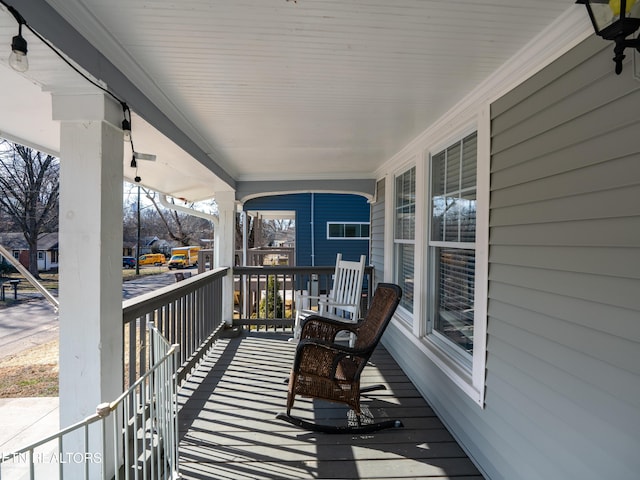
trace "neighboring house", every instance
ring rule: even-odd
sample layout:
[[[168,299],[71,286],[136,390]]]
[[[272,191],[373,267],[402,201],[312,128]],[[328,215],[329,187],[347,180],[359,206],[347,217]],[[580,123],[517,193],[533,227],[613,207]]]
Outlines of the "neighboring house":
[[[297,194],[277,195],[255,198],[244,203],[243,210],[252,215],[259,215],[268,212],[270,216],[277,217],[279,211],[289,218],[295,219],[295,236],[294,245],[289,241],[287,246],[295,246],[296,258],[296,266],[321,266],[334,265],[337,253],[342,253],[344,260],[358,260],[361,255],[369,255],[370,207],[365,197],[351,194],[309,193],[295,193]]]
[[[169,242],[156,236],[147,236],[140,239],[140,255],[152,253],[161,253],[166,255],[164,256],[170,255],[172,246]],[[137,244],[136,240],[128,238],[123,243],[123,256],[135,256]]]
[[[130,242],[132,241],[124,241],[123,244],[122,256],[135,256],[136,245],[136,241]]]
[[[38,240],[38,252],[37,256],[38,262],[38,271],[45,271],[58,268],[59,257],[58,242],[58,232],[42,234]],[[22,233],[0,233],[0,244],[13,254],[14,258],[18,259],[23,266],[29,269],[29,250],[28,245]]]
[[[170,255],[172,246],[169,242],[156,236],[148,236],[141,239],[141,243],[140,254],[142,255],[152,253],[162,253],[166,255]]]

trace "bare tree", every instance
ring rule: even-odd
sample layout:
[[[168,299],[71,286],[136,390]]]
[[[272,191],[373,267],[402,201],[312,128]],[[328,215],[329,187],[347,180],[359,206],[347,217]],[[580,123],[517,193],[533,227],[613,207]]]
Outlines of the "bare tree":
[[[156,192],[140,187],[145,198],[152,204],[141,207],[141,236],[148,236],[157,235],[162,237],[166,235],[166,239],[170,239],[182,245],[198,245],[202,238],[211,236],[213,227],[210,220],[205,219],[165,208],[159,202]],[[137,225],[137,206],[135,202],[128,201],[124,203],[123,208],[124,234],[125,238],[134,238]],[[169,199],[169,202],[175,203],[174,199]],[[129,185],[132,189],[138,185]]]
[[[174,210],[169,210],[161,208],[157,201],[154,193],[145,189],[143,189],[147,197],[153,204],[160,218],[166,229],[167,233],[171,239],[178,242],[182,245],[187,246],[193,244],[192,233],[185,225],[185,216]],[[173,198],[170,202],[174,203]]]
[[[58,224],[59,174],[59,160],[55,157],[18,144],[2,141],[0,145],[0,207],[11,220],[15,226],[21,230],[29,247],[29,272],[38,278],[37,251],[37,244],[40,234],[57,230]]]

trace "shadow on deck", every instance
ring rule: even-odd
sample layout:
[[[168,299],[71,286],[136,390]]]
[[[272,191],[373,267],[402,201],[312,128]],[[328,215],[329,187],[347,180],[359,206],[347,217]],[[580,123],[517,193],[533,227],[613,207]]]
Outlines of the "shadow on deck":
[[[276,414],[285,410],[288,373],[293,360],[295,346],[287,341],[287,334],[258,332],[231,339],[220,340],[200,368],[180,390],[180,470],[183,479],[420,479],[482,479],[481,475],[384,348],[380,345],[362,376],[362,385],[384,383],[388,390],[373,392],[362,399],[363,409],[369,409],[377,419],[386,417],[402,419],[405,427],[364,435],[334,435],[306,432],[274,418]],[[325,421],[331,418],[347,421],[348,407],[297,397],[292,414]]]

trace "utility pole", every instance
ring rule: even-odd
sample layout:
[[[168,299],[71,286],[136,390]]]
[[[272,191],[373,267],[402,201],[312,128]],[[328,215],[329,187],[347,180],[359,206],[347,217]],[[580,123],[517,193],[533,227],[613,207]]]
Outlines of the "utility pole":
[[[140,208],[140,184],[137,187],[137,233],[136,256],[136,277],[140,272],[139,266],[140,250],[140,237],[141,231]]]

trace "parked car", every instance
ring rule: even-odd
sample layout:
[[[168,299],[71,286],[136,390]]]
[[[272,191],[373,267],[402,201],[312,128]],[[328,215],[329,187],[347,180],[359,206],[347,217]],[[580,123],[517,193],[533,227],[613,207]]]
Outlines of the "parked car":
[[[132,269],[130,268],[135,268],[136,264],[136,259],[133,257],[125,257],[127,256],[123,257],[123,268],[127,268]]]
[[[162,254],[147,254],[139,256],[139,265],[157,265],[155,266],[163,265],[166,261],[166,257]]]

